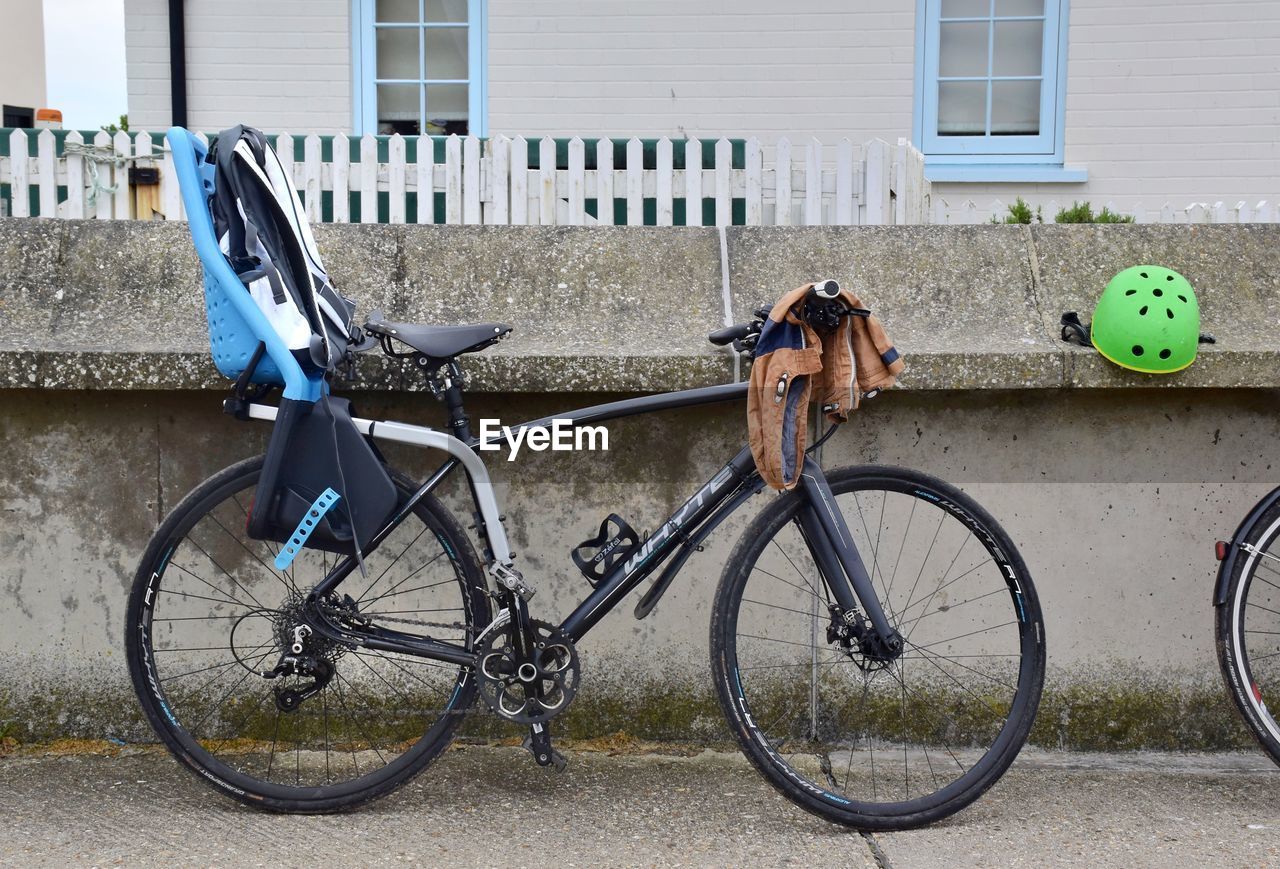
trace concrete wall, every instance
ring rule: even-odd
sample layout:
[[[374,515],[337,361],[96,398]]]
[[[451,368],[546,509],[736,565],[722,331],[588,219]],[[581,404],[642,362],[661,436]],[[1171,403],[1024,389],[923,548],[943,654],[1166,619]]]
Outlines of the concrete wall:
[[[818,273],[840,276],[880,312],[909,362],[902,386],[868,403],[824,450],[824,465],[883,462],[920,468],[959,485],[988,507],[1018,543],[1040,590],[1048,631],[1051,676],[1035,739],[1046,745],[1199,748],[1243,744],[1218,682],[1212,643],[1213,540],[1228,536],[1255,499],[1280,482],[1279,345],[1268,328],[1280,306],[1280,229],[1265,227],[930,228],[730,231],[725,274],[715,231],[322,226],[318,238],[336,280],[363,305],[430,321],[488,317],[516,322],[518,337],[467,361],[476,378],[472,416],[524,419],[632,393],[733,379],[732,362],[698,337],[723,321],[722,286],[727,278],[734,311]],[[10,450],[0,472],[0,586],[10,604],[0,617],[0,726],[26,740],[64,733],[140,737],[122,669],[122,612],[135,563],[154,525],[185,491],[214,470],[262,448],[267,429],[219,414],[222,384],[207,361],[195,262],[180,226],[11,220],[0,222],[0,307],[11,327],[0,339],[0,439]],[[490,462],[525,575],[538,586],[537,612],[563,616],[586,590],[567,553],[614,509],[641,529],[655,526],[739,447],[745,434],[741,406],[722,406],[615,422],[609,454],[529,454],[518,463]],[[628,729],[654,737],[707,737],[718,733],[705,659],[710,600],[724,560],[748,518],[772,496],[762,495],[714,536],[649,620],[635,622],[627,601],[585,641],[586,684],[566,727],[578,734]],[[1182,374],[1158,379],[1121,371],[1057,340],[1053,324],[1062,309],[1087,308],[1110,272],[1139,260],[1166,262],[1191,278],[1218,343]],[[394,367],[371,365],[352,395],[365,415],[439,424],[441,408]],[[423,473],[432,457],[392,449],[391,462]]]
[[[0,53],[0,103],[37,109],[47,106],[43,12],[42,0],[8,0],[3,10],[5,26],[4,49]]]

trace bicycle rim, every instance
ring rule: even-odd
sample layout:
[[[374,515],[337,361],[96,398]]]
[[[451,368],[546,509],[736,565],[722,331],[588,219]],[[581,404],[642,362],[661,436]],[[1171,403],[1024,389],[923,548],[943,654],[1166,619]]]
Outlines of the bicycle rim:
[[[938,819],[970,803],[997,779],[1020,749],[1034,717],[1043,677],[1043,628],[1035,592],[1022,560],[996,522],[958,490],[925,475],[899,469],[869,468],[832,472],[828,478],[890,623],[905,637],[905,654],[887,666],[845,646],[836,634],[840,626],[828,606],[833,603],[795,520],[801,501],[791,495],[766,511],[748,532],[726,573],[721,627],[723,681],[720,694],[748,754],[790,798],[833,819],[864,826],[908,826]]]
[[[194,491],[162,525],[139,568],[130,609],[129,656],[136,689],[153,725],[179,760],[231,795],[246,801],[263,800],[272,808],[326,810],[368,798],[406,780],[441,750],[475,696],[470,669],[395,653],[334,645],[312,636],[305,639],[306,653],[333,670],[325,685],[290,709],[280,697],[316,688],[317,679],[295,675],[267,676],[296,641],[300,607],[305,594],[336,563],[336,555],[305,549],[286,570],[274,567],[279,544],[249,539],[243,529],[261,465],[257,460],[229,468]],[[475,617],[487,614],[485,599],[476,589],[477,571],[465,561],[469,546],[426,504],[409,516],[366,561],[367,577],[355,572],[339,589],[343,611],[385,627],[421,633],[463,645],[469,644]]]

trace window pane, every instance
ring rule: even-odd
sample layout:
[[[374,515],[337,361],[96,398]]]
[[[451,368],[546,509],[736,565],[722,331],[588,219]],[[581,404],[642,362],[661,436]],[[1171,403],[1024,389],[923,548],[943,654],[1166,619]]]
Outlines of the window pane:
[[[1043,21],[995,22],[993,74],[997,76],[1030,75],[1040,75],[1042,70],[1042,45]]]
[[[939,136],[983,135],[985,131],[986,101],[987,82],[939,82],[938,131]]]
[[[468,79],[468,30],[464,28],[429,28],[424,30],[425,41],[426,79]]]
[[[418,80],[420,76],[419,55],[419,28],[376,28],[376,76],[380,79],[407,79]]]
[[[987,59],[989,24],[974,22],[969,23],[945,23],[940,26],[940,43],[939,74],[944,77],[957,76],[987,76],[989,63]]]
[[[381,22],[418,22],[418,0],[377,0],[376,7],[376,21]]]
[[[382,134],[399,133],[406,135],[420,133],[419,110],[419,85],[393,84],[377,86],[377,106],[378,132]]]
[[[992,85],[992,135],[1038,135],[1039,131],[1041,81],[994,81]]]
[[[464,23],[468,21],[467,6],[467,0],[426,0],[425,9],[425,18],[426,22],[443,23]]]
[[[941,17],[945,18],[958,17],[988,17],[990,13],[990,0],[942,0]]]
[[[995,7],[995,13],[997,17],[1008,16],[1039,16],[1044,14],[1044,0],[996,0]]]
[[[428,132],[463,135],[467,132],[468,110],[468,86],[460,84],[426,85]]]

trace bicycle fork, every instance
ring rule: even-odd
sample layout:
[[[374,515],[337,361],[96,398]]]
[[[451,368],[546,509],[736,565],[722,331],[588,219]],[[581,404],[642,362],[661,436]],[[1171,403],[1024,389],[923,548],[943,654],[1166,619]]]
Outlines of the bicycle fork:
[[[839,608],[842,617],[853,631],[864,653],[874,658],[887,661],[897,658],[903,651],[903,638],[889,623],[843,515],[837,507],[834,496],[819,465],[806,455],[799,481],[807,498],[796,520],[817,564],[823,580]],[[859,605],[870,624],[870,632],[858,624]]]

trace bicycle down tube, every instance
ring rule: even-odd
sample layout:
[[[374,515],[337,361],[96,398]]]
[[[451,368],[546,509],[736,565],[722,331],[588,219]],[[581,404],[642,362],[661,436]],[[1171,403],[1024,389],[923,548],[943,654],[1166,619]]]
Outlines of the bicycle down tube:
[[[744,447],[655,531],[628,560],[617,566],[564,621],[559,628],[575,642],[585,636],[606,614],[676,552],[693,548],[755,489],[745,492],[755,474],[750,448]],[[834,499],[819,466],[807,456],[801,477],[801,493],[806,502],[796,518],[829,592],[845,613],[862,609],[887,648],[895,651],[900,644],[897,633],[890,626],[841,512],[835,508]],[[474,451],[478,438],[467,444],[440,430],[401,423],[352,418],[359,431],[375,438],[446,451],[449,456],[368,545],[371,552],[400,522],[418,500],[433,489],[460,463],[467,474],[493,564],[510,565],[509,548],[485,464]],[[555,417],[580,425],[665,409],[731,400],[745,396],[746,384],[728,384],[589,407]],[[469,653],[456,645],[381,628],[378,633],[357,635],[366,645],[459,663],[471,660]],[[312,591],[313,598],[333,592],[357,566],[354,557],[344,558]],[[251,419],[273,420],[276,408],[256,404],[248,408]],[[352,640],[358,637],[332,625],[336,639]],[[551,418],[520,424],[519,429],[549,422]],[[673,563],[677,569],[687,557],[687,552]]]

